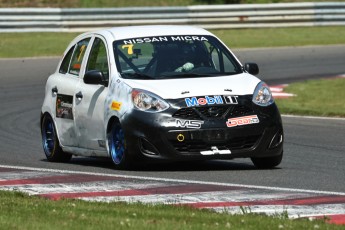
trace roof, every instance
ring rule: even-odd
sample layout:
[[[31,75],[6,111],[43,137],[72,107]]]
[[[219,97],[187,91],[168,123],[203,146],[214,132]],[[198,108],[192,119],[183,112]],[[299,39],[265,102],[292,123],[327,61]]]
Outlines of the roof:
[[[96,32],[102,33],[102,31],[107,32],[112,34],[115,40],[119,40],[138,37],[162,36],[177,35],[211,35],[213,34],[204,29],[198,27],[190,26],[184,26],[164,25],[154,25],[150,26],[136,26],[116,27]]]

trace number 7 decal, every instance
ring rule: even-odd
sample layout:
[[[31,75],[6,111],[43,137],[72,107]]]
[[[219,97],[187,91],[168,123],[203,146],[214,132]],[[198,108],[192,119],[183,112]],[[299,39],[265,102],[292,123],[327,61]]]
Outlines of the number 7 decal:
[[[128,48],[127,53],[130,55],[134,54],[133,53],[133,44],[129,44],[127,45],[122,45],[122,47],[120,48],[124,49]]]

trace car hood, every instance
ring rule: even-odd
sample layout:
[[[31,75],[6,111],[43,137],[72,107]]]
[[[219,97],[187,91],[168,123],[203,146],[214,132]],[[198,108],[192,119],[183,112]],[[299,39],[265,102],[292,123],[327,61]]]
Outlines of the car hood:
[[[211,95],[244,95],[253,94],[255,88],[260,81],[259,79],[251,75],[246,73],[241,73],[243,74],[224,76],[217,77],[189,78],[177,79],[155,80],[141,80],[123,79],[124,82],[132,88],[142,89],[153,93],[159,96],[164,99],[176,99],[180,98],[200,96]]]

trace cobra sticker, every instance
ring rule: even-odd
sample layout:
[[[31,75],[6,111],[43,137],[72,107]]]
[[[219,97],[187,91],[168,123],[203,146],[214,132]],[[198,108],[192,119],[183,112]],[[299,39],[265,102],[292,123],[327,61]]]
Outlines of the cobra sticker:
[[[204,121],[192,120],[178,120],[177,118],[176,123],[176,127],[186,128],[195,129],[200,129],[202,124],[204,124]]]
[[[208,105],[225,104],[238,104],[238,96],[228,96],[230,95],[225,96],[221,96],[217,95],[219,96],[211,96],[197,97],[185,98],[185,100],[187,107],[198,106]]]
[[[258,119],[257,115],[252,115],[250,116],[246,116],[234,118],[230,118],[226,123],[227,127],[231,127],[240,126],[246,125],[259,123],[259,119]]]
[[[121,102],[113,101],[112,101],[111,105],[111,109],[116,111],[120,111],[122,103]]]
[[[58,94],[57,96],[56,105],[56,117],[59,118],[68,119],[72,119],[73,121],[73,96],[69,95]]]

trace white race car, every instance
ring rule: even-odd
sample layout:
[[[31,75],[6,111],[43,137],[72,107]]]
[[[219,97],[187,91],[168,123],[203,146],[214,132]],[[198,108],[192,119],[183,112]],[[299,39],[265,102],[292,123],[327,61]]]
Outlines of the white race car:
[[[72,155],[110,157],[117,169],[127,168],[132,163],[155,159],[172,161],[189,160],[228,159],[249,157],[257,168],[271,168],[280,164],[283,154],[283,129],[280,114],[275,104],[268,86],[253,75],[258,74],[258,66],[253,63],[241,64],[230,50],[213,34],[203,29],[189,26],[138,26],[112,28],[83,34],[74,39],[67,48],[55,72],[47,80],[44,100],[41,113],[41,128],[43,148],[48,161],[63,162],[71,159]]]

